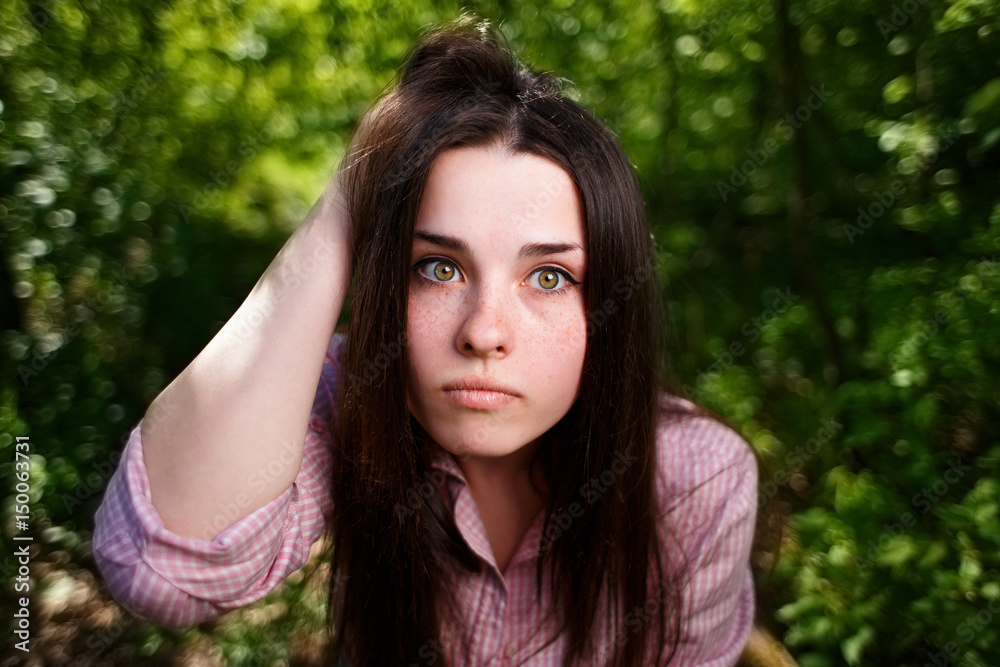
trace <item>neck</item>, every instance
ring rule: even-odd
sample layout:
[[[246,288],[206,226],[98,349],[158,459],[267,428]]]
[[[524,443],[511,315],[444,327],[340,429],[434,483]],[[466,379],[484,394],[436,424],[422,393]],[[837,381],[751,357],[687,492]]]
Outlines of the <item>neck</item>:
[[[549,488],[540,460],[531,467],[531,459],[543,441],[541,437],[507,455],[496,457],[472,456],[455,457],[473,494],[478,499],[495,498],[509,504],[512,499],[523,505],[522,499],[541,508],[548,499]],[[411,427],[421,449],[445,452],[423,429],[411,416]]]
[[[536,443],[504,457],[470,457],[459,462],[477,507],[499,571],[504,574],[529,527],[546,505],[547,488],[537,478],[542,477],[539,465],[530,466],[532,455],[537,448]]]
[[[516,451],[502,457],[491,457],[471,456],[457,460],[475,497],[512,498],[540,507],[544,502],[548,493],[548,487],[539,461],[531,465],[532,458],[540,443],[538,439]]]

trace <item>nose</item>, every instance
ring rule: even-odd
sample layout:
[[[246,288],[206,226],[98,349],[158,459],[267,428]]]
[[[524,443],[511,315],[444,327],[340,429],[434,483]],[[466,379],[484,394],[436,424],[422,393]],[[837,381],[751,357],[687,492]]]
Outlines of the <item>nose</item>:
[[[461,353],[471,356],[502,358],[509,354],[511,349],[511,324],[509,316],[510,308],[501,289],[483,288],[472,294],[456,343]]]

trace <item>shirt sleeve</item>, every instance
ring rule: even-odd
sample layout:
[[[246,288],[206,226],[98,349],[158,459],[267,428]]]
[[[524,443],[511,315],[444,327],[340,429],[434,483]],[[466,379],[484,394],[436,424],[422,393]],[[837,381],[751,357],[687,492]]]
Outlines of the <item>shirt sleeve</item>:
[[[731,667],[736,664],[752,630],[755,614],[754,584],[749,562],[756,522],[758,470],[752,450],[743,438],[721,423],[705,416],[690,416],[674,420],[658,432],[662,455],[661,464],[671,489],[668,496],[675,499],[669,511],[671,529],[687,561],[688,574],[684,605],[685,613],[677,664],[694,667]]]
[[[112,595],[131,612],[168,627],[188,627],[261,599],[289,574],[304,565],[312,545],[321,535],[330,510],[331,436],[329,427],[339,378],[339,351],[343,340],[337,334],[328,349],[307,430],[302,465],[293,484],[272,501],[231,525],[210,541],[182,537],[166,529],[151,500],[147,473],[143,462],[140,424],[134,428],[97,513],[93,544],[94,557]]]

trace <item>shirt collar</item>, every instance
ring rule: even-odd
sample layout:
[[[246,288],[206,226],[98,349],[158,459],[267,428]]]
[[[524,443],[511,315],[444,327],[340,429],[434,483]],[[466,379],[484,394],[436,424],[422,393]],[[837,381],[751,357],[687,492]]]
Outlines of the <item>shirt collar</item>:
[[[438,470],[453,479],[446,485],[453,509],[460,501],[459,497],[463,497],[465,502],[475,508],[474,516],[467,512],[456,512],[456,525],[466,542],[495,572],[502,582],[503,577],[497,568],[478,509],[469,489],[466,477],[454,455],[440,448],[435,448],[428,453],[428,464],[431,469]],[[540,556],[544,510],[542,510],[532,523],[510,562],[508,569],[528,560],[532,560]]]
[[[429,460],[428,463],[430,468],[438,470],[446,474],[451,476],[466,486],[468,485],[465,475],[453,454],[442,449],[437,448],[431,451],[428,455]]]

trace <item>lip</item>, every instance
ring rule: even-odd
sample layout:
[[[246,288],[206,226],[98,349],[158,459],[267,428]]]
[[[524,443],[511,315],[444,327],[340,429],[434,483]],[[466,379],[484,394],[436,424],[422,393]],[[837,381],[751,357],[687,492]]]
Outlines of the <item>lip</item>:
[[[474,390],[457,389],[453,390],[446,390],[446,394],[450,400],[462,407],[473,409],[485,410],[496,409],[504,406],[514,401],[518,397],[505,393],[496,391]]]
[[[466,390],[475,391],[494,392],[506,394],[516,397],[522,396],[518,391],[511,387],[495,380],[480,376],[469,375],[459,378],[444,385],[443,390],[448,391]]]
[[[515,389],[492,379],[476,376],[466,376],[445,384],[443,389],[448,398],[460,406],[475,409],[495,409],[506,405],[522,396]]]

